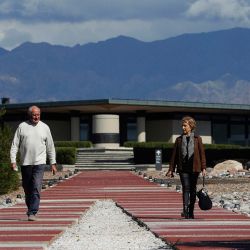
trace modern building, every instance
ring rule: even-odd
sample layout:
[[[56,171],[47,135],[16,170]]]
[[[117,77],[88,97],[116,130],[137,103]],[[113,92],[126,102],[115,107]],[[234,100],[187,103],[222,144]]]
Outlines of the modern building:
[[[197,132],[202,136],[204,144],[205,143],[250,145],[250,105],[225,104],[221,104],[190,102],[185,102],[142,100],[103,99],[101,100],[86,100],[45,102],[12,104],[7,102],[0,105],[0,109],[4,107],[7,112],[2,118],[3,122],[15,129],[19,123],[27,118],[27,110],[29,106],[36,105],[40,107],[42,111],[42,120],[50,126],[54,140],[59,141],[66,141],[89,140],[93,142],[96,147],[117,147],[122,146],[125,141],[157,141],[174,142],[175,138],[181,133],[181,118],[185,115],[191,115],[197,120]]]

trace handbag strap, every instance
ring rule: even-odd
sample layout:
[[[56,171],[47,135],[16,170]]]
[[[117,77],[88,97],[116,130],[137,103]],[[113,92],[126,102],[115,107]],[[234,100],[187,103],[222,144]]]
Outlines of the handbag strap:
[[[205,186],[205,176],[203,176],[203,189]]]

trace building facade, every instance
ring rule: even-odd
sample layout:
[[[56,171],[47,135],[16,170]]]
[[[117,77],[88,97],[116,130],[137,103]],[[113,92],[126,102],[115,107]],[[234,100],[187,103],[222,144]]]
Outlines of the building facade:
[[[0,108],[6,108],[6,113],[2,118],[2,122],[8,124],[15,130],[19,123],[27,118],[27,110],[29,106],[36,105],[40,107],[42,112],[42,120],[50,126],[54,140],[59,141],[66,141],[91,140],[96,147],[117,147],[122,146],[124,142],[129,141],[155,141],[174,142],[177,136],[181,135],[181,118],[186,115],[193,116],[197,122],[197,133],[201,135],[204,143],[227,144],[237,144],[246,146],[250,146],[250,105],[216,104],[183,102],[156,101],[109,99],[102,100],[89,100],[30,103],[13,104],[9,103],[0,105]]]

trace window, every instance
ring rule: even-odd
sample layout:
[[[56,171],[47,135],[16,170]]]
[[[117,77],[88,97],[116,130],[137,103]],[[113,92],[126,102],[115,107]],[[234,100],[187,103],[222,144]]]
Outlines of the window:
[[[80,120],[80,139],[81,141],[85,141],[90,139],[90,126],[88,117],[82,117]]]
[[[230,143],[232,144],[236,144],[245,145],[246,141],[245,134],[245,124],[231,124],[230,127]]]
[[[137,141],[137,127],[136,122],[131,122],[131,121],[127,123],[127,141]]]
[[[228,132],[227,123],[213,123],[212,128],[213,133],[212,137],[213,139],[213,143],[218,144],[226,144],[228,143],[228,139],[227,136]]]

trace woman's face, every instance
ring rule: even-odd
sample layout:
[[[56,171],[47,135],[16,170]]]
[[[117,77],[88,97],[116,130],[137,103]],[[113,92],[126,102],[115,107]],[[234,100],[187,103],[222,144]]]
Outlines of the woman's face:
[[[189,122],[183,122],[182,125],[183,134],[185,135],[189,135],[191,132],[191,128],[189,124],[187,123]]]

